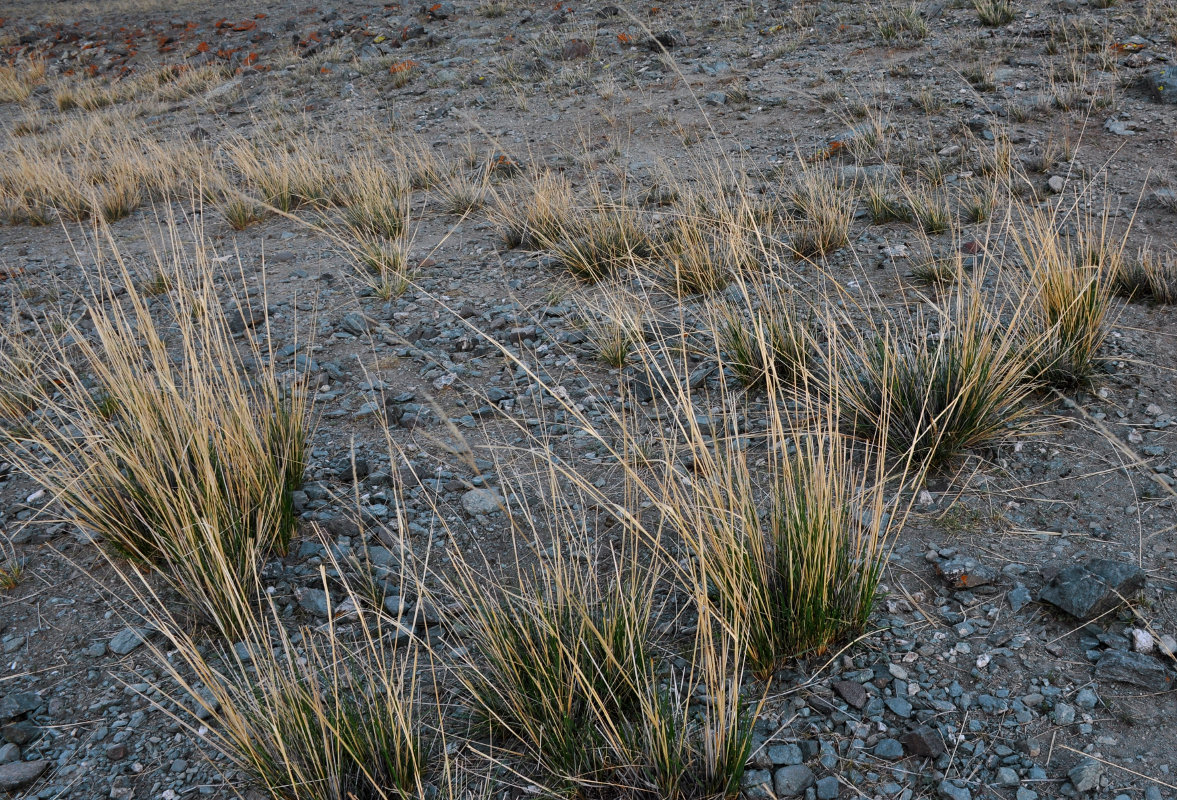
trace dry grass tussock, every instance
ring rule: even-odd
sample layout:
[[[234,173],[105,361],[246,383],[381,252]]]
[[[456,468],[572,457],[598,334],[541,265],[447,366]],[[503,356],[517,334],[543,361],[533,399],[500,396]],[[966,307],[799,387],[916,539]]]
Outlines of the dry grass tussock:
[[[0,192],[5,220],[11,224],[43,225],[54,220],[81,221],[91,217],[110,223],[128,215],[147,200],[173,198],[189,193],[198,182],[204,153],[172,143],[166,144],[135,130],[131,123],[111,117],[96,117],[64,123],[36,137],[10,139],[4,151],[5,160],[0,169]]]
[[[46,65],[44,61],[36,59],[32,59],[19,63],[4,65],[0,65],[0,103],[19,102],[25,101],[37,86],[44,82],[46,75]]]
[[[220,274],[205,246],[185,247],[179,226],[171,225],[152,271],[170,286],[163,314],[153,314],[145,295],[137,288],[136,267],[123,259],[106,228],[93,243],[99,270],[92,278],[92,295],[84,300],[86,323],[71,318],[58,328],[40,327],[8,338],[9,346],[2,355],[5,372],[23,375],[23,389],[15,399],[4,393],[4,449],[8,458],[34,476],[69,512],[69,520],[94,534],[110,554],[127,560],[131,570],[153,569],[192,610],[226,636],[238,635],[248,621],[242,614],[260,596],[255,571],[260,558],[288,547],[294,528],[290,493],[302,479],[308,410],[302,387],[287,384],[268,366],[248,374],[242,361],[247,353],[261,363],[259,346],[237,344],[215,282]]]

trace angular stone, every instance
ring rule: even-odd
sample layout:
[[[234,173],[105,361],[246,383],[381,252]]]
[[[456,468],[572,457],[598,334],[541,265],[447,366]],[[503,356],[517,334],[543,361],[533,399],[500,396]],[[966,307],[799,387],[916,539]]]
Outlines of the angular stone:
[[[1146,577],[1143,571],[1131,564],[1103,559],[1094,559],[1086,564],[1070,566],[1058,573],[1039,593],[1039,599],[1055,606],[1080,619],[1090,619],[1118,605],[1122,598],[1129,598],[1144,587]]]
[[[108,645],[110,651],[117,655],[127,655],[145,642],[147,637],[148,631],[139,629],[132,627],[128,627],[114,636],[110,641]]]
[[[34,741],[39,737],[41,732],[39,727],[31,721],[25,720],[6,724],[0,727],[0,736],[9,742],[22,746]]]
[[[904,749],[902,743],[896,739],[888,738],[884,738],[877,743],[874,749],[874,754],[878,757],[887,760],[898,760],[904,757]]]
[[[1095,675],[1098,679],[1122,682],[1156,692],[1166,692],[1174,687],[1174,675],[1164,664],[1154,657],[1147,654],[1116,650],[1108,650],[1103,653],[1096,665]]]
[[[301,608],[311,613],[324,617],[328,615],[330,606],[328,596],[323,590],[315,589],[306,589],[298,592],[298,601]]]
[[[806,765],[792,765],[779,768],[774,775],[774,787],[777,797],[793,797],[803,795],[806,789],[813,785],[815,781],[814,772]]]
[[[864,707],[868,700],[868,695],[864,687],[859,683],[852,681],[841,680],[833,682],[832,685],[835,691],[851,706],[856,709],[860,709]]]
[[[1000,786],[1010,787],[1019,785],[1020,781],[1019,777],[1016,771],[1009,767],[999,767],[996,773],[996,783]]]
[[[1100,779],[1104,771],[1103,765],[1094,759],[1086,758],[1066,773],[1077,791],[1082,792],[1088,792],[1098,788]]]
[[[0,724],[32,712],[42,704],[42,699],[38,693],[26,691],[10,693],[0,698]]]
[[[948,584],[957,589],[967,589],[990,584],[997,577],[997,571],[970,557],[962,556],[941,562],[936,565],[937,571]]]
[[[1013,612],[1016,613],[1032,600],[1032,596],[1024,584],[1019,583],[1007,594],[1007,599]]]
[[[912,703],[901,697],[887,697],[884,701],[887,708],[893,713],[902,718],[906,719],[910,718],[913,710]]]
[[[339,322],[339,328],[344,331],[358,337],[367,334],[369,327],[368,321],[362,314],[351,312],[344,315]]]
[[[501,510],[503,499],[495,489],[475,488],[462,495],[461,502],[464,510],[472,516],[489,514]]]
[[[43,759],[34,761],[18,761],[0,765],[0,792],[13,792],[25,788],[36,780],[49,767],[49,761]]]
[[[791,743],[787,744],[773,745],[768,748],[768,755],[774,766],[787,766],[801,764],[804,760],[802,755],[801,748],[796,744]]]
[[[773,800],[772,773],[768,770],[746,770],[741,780],[742,794],[748,800]]]
[[[942,780],[938,786],[938,796],[944,800],[972,800],[971,791],[965,787],[960,787],[948,780]]]
[[[1177,66],[1166,66],[1158,69],[1147,78],[1148,88],[1157,102],[1168,104],[1177,104]]]
[[[945,746],[939,733],[928,726],[920,726],[904,734],[900,740],[904,747],[909,753],[921,757],[937,757],[945,752]]]

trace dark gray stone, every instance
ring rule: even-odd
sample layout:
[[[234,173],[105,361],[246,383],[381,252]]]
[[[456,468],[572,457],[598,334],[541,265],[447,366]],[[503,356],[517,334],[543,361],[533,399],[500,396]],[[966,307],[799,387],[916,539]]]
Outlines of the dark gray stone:
[[[938,786],[938,796],[944,800],[972,800],[971,791],[965,787],[960,787],[948,780],[943,780]]]
[[[32,722],[27,720],[23,720],[6,724],[0,727],[0,736],[11,743],[22,746],[34,741],[40,736],[40,728]]]
[[[904,698],[900,697],[889,697],[884,700],[885,704],[890,711],[900,717],[906,719],[910,718],[913,710],[912,704]]]
[[[936,564],[937,571],[950,586],[957,589],[968,589],[990,584],[994,581],[998,574],[996,570],[981,563],[972,557],[960,556]]]
[[[1094,559],[1086,564],[1067,567],[1057,574],[1039,593],[1039,599],[1055,606],[1080,619],[1090,619],[1118,605],[1122,598],[1129,598],[1143,588],[1146,578],[1144,572],[1132,564],[1101,559]]]
[[[837,693],[851,706],[856,709],[860,709],[864,707],[868,700],[868,694],[864,687],[859,683],[852,681],[841,680],[833,682],[832,686]]]
[[[649,41],[649,47],[656,52],[664,48],[668,50],[683,46],[687,44],[687,39],[683,32],[677,29],[668,29],[661,32],[654,34]]]
[[[18,761],[0,765],[0,792],[14,792],[26,787],[35,781],[49,767],[49,761],[43,759],[34,761]]]
[[[815,780],[814,774],[808,766],[802,765],[793,765],[780,768],[774,774],[774,787],[777,797],[794,797],[804,794],[805,790],[814,784]]]
[[[898,760],[904,757],[904,749],[901,742],[892,738],[884,738],[877,743],[874,749],[874,755],[885,760]]]
[[[478,488],[469,491],[462,495],[461,502],[464,510],[472,516],[490,514],[500,510],[502,505],[503,499],[496,490]]]
[[[900,740],[906,750],[913,755],[921,757],[937,757],[946,751],[941,734],[927,726],[920,726],[903,735]]]
[[[1104,769],[1101,763],[1093,759],[1085,758],[1069,771],[1067,775],[1078,792],[1088,792],[1097,789]]]
[[[362,315],[358,313],[352,312],[344,315],[339,322],[339,328],[343,331],[356,336],[363,336],[368,332],[369,328],[368,320]]]
[[[1013,612],[1016,613],[1032,600],[1032,596],[1024,584],[1019,583],[1007,594],[1007,599]]]
[[[749,800],[773,800],[772,773],[768,770],[746,770],[741,781],[742,795]]]
[[[15,762],[20,760],[20,749],[16,744],[8,743],[0,746],[0,765]]]
[[[323,590],[313,589],[305,589],[298,593],[298,601],[301,608],[318,616],[327,616],[329,612],[329,601],[327,595]]]
[[[768,748],[768,754],[769,758],[775,766],[785,766],[801,764],[804,760],[802,754],[801,748],[795,743],[785,744],[773,745]]]
[[[1103,653],[1096,665],[1095,674],[1098,679],[1122,682],[1156,692],[1165,692],[1173,688],[1174,678],[1173,673],[1159,660],[1147,654],[1116,650],[1108,650]]]
[[[25,691],[11,693],[0,698],[0,723],[6,722],[29,713],[38,708],[42,703],[41,696],[34,692]]]
[[[837,777],[831,775],[819,779],[816,783],[816,793],[818,800],[837,800],[840,793],[840,784]]]
[[[1164,66],[1154,71],[1147,79],[1149,90],[1157,102],[1168,104],[1177,104],[1177,66]]]
[[[110,651],[117,655],[126,655],[132,652],[146,641],[148,630],[129,627],[114,636],[110,641],[108,645]]]

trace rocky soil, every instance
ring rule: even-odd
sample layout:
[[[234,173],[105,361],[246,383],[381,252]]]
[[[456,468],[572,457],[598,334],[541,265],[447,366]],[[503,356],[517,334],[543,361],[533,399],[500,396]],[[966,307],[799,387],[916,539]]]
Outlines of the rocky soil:
[[[963,157],[1005,130],[1043,202],[1083,192],[1138,243],[1174,244],[1177,106],[1166,85],[1177,48],[1177,8],[1166,2],[1023,2],[1006,26],[984,27],[971,4],[931,2],[914,5],[927,36],[888,33],[887,20],[907,7],[850,2],[606,4],[441,2],[427,6],[342,2],[326,7],[263,3],[151,5],[118,1],[98,4],[15,2],[0,12],[0,42],[7,57],[42,54],[51,74],[116,78],[160,63],[223,64],[232,72],[206,93],[147,110],[136,121],[162,140],[216,142],[286,120],[345,148],[364,125],[414,134],[444,161],[508,157],[522,165],[601,175],[644,191],[706,147],[740,158],[754,176],[803,155],[822,154],[851,174],[870,168],[848,154],[866,119],[915,152],[942,154],[950,186],[976,179]],[[799,661],[773,681],[744,785],[747,798],[1177,798],[1177,671],[1177,529],[1172,488],[1177,480],[1177,326],[1171,305],[1124,302],[1107,347],[1112,367],[1097,392],[1051,402],[1038,429],[990,454],[976,472],[934,480],[895,547],[869,636],[826,659]],[[622,396],[656,406],[640,377],[600,364],[579,324],[577,295],[543,255],[507,249],[484,212],[452,216],[427,199],[413,224],[418,285],[388,302],[364,293],[339,246],[299,222],[276,216],[238,233],[206,209],[202,226],[218,252],[237,255],[266,279],[252,301],[289,343],[318,324],[311,356],[276,347],[287,368],[311,374],[318,417],[306,484],[295,498],[308,535],[266,572],[292,621],[315,621],[327,612],[318,572],[326,552],[310,532],[316,524],[340,553],[363,551],[393,575],[386,529],[399,510],[415,547],[508,549],[498,493],[516,418],[609,479],[608,465],[550,402],[559,389],[601,423]],[[160,672],[143,644],[153,636],[91,540],[55,516],[33,482],[0,465],[0,522],[25,573],[0,599],[0,791],[27,798],[172,798],[249,793],[241,777],[155,705]],[[26,322],[64,307],[84,282],[86,224],[0,227],[5,314]],[[986,234],[982,224],[926,240],[908,223],[873,225],[860,213],[848,248],[829,262],[833,281],[868,280],[896,304],[922,291],[906,273],[921,250],[965,248]],[[143,207],[112,226],[125,253],[146,257],[158,235],[155,209]],[[546,376],[547,392],[476,332],[493,336]],[[1032,169],[1050,136],[1070,138],[1075,154]],[[408,460],[393,463],[381,429],[385,420]],[[28,108],[0,105],[3,127],[15,126]],[[454,517],[455,534],[438,537],[437,512]],[[1080,30],[1091,40],[1076,57],[1065,43]],[[700,362],[699,389],[724,379]],[[58,114],[42,90],[30,99],[47,115]],[[1082,73],[1062,83],[1070,58]]]

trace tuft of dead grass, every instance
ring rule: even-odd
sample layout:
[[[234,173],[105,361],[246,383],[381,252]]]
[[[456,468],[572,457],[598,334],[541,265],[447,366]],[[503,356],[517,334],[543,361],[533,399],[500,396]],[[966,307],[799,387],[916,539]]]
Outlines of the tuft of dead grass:
[[[271,368],[248,376],[215,285],[216,268],[203,244],[186,251],[178,225],[169,225],[154,270],[172,283],[164,318],[157,319],[107,228],[96,243],[100,267],[93,279],[93,294],[83,301],[93,336],[69,320],[57,331],[42,328],[35,336],[47,356],[37,367],[41,382],[56,385],[56,393],[39,398],[37,422],[6,433],[3,443],[7,458],[27,471],[68,510],[70,521],[95,533],[111,554],[129,560],[131,569],[157,569],[165,584],[224,636],[238,636],[246,622],[240,610],[257,601],[262,589],[255,579],[258,563],[270,550],[284,551],[294,530],[291,493],[301,481],[307,432],[306,394],[298,387],[285,385]]]

